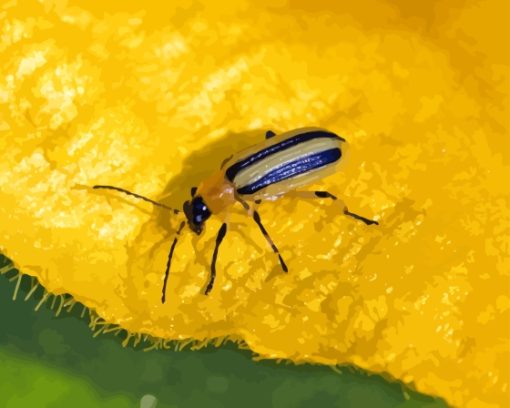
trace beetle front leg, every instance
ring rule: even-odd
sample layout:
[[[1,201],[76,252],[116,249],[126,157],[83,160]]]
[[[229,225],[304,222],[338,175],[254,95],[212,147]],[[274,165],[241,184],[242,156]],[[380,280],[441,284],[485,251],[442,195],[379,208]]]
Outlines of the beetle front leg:
[[[185,221],[182,221],[177,231],[168,256],[167,260],[163,286],[162,291],[162,295],[161,302],[164,304],[166,300],[166,291],[169,274],[171,265],[171,262],[176,245],[179,237],[185,225]]]
[[[213,254],[211,265],[211,271],[210,278],[204,293],[207,296],[212,289],[214,284],[216,274],[216,262],[218,254],[219,248],[226,234],[227,230],[227,224],[226,222],[222,224],[219,230],[216,238],[216,242]]]

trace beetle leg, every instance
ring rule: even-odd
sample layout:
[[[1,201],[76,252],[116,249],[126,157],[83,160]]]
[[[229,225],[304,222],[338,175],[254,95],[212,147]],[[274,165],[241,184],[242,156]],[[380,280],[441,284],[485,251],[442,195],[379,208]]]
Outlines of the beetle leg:
[[[330,198],[334,200],[337,200],[337,197],[334,195],[326,191],[313,191],[315,192],[309,192],[312,193],[317,197],[322,198]]]
[[[223,160],[223,161],[220,166],[220,170],[224,167],[227,162],[234,156],[232,155],[230,155],[230,156]]]
[[[196,193],[197,189],[197,187],[196,186],[192,186],[190,191],[191,197],[194,197]]]
[[[213,287],[216,275],[216,262],[218,254],[219,247],[223,240],[226,234],[227,230],[227,223],[223,223],[219,230],[216,238],[216,242],[212,259],[211,266],[211,272],[210,279],[205,290],[204,294],[207,296]]]
[[[338,200],[338,198],[334,195],[326,191],[290,191],[286,193],[286,196],[298,198],[303,199],[309,199],[326,198],[330,198],[333,200]]]
[[[326,191],[294,191],[287,194],[300,198],[308,199],[323,198],[329,198],[336,201],[337,200],[342,205],[344,214],[363,222],[367,225],[375,224],[380,225],[377,221],[369,219],[355,213],[349,211],[347,207],[343,201],[339,199],[334,195]]]
[[[165,273],[163,286],[162,293],[162,300],[161,298],[162,303],[165,303],[166,297],[166,290],[169,273],[172,259],[176,244],[177,244],[178,238],[183,229],[185,225],[185,221],[182,221],[177,232],[168,255]]]
[[[276,135],[275,132],[274,132],[270,130],[268,130],[267,132],[266,130],[265,138],[268,139],[274,137]]]
[[[288,272],[288,269],[278,249],[262,224],[261,221],[260,217],[257,211],[253,211],[253,218],[259,227],[262,233],[271,247],[274,253],[276,253],[278,256],[280,264],[284,272]]]
[[[236,193],[234,193],[235,197],[235,198],[243,207],[248,213],[251,216],[253,216],[253,210],[247,202]]]

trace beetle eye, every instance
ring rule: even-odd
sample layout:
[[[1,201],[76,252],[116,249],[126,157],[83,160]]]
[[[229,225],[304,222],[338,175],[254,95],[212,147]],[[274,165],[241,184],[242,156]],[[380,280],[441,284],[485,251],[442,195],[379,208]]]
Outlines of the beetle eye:
[[[193,222],[197,225],[199,225],[206,221],[210,217],[211,213],[203,200],[202,196],[198,196],[193,199],[191,204],[192,208]]]

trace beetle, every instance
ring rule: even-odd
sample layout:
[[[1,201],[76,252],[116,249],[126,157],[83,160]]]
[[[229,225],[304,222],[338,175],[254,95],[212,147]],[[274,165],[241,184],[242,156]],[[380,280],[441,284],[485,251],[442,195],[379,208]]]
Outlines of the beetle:
[[[219,170],[206,179],[197,187],[191,187],[191,199],[184,202],[182,211],[169,207],[164,204],[116,186],[104,185],[94,185],[93,189],[108,189],[118,191],[172,211],[176,214],[184,213],[185,217],[178,229],[168,255],[165,272],[161,300],[165,304],[167,283],[174,251],[179,237],[186,223],[195,234],[201,235],[206,222],[212,215],[225,215],[233,204],[240,203],[253,219],[278,258],[283,271],[288,273],[288,268],[283,259],[278,248],[263,225],[255,206],[263,201],[273,201],[285,195],[291,195],[297,198],[325,198],[337,201],[336,196],[326,191],[302,191],[296,190],[335,172],[342,155],[342,145],[346,143],[345,139],[326,129],[315,127],[306,127],[293,130],[277,135],[272,131],[267,131],[265,141],[234,154],[222,162]],[[218,231],[210,268],[210,276],[204,294],[208,295],[212,290],[216,275],[216,264],[219,248],[227,232],[227,223],[225,219]],[[343,213],[368,225],[374,224],[378,225],[378,222],[349,211],[343,204]]]

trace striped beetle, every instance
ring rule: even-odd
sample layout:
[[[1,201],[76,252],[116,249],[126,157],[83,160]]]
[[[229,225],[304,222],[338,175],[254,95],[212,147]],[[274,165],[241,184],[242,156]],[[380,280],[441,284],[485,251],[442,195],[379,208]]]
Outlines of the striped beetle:
[[[313,127],[308,127],[294,130],[277,135],[271,131],[267,131],[265,141],[235,154],[223,161],[220,170],[205,180],[197,187],[191,187],[191,200],[184,202],[182,211],[191,230],[198,235],[202,233],[206,220],[213,214],[225,214],[234,203],[240,203],[252,217],[279,260],[282,270],[287,273],[288,269],[277,247],[262,224],[259,213],[248,202],[258,204],[262,201],[269,200],[273,201],[284,195],[291,195],[298,198],[326,198],[337,200],[336,196],[326,191],[296,191],[298,187],[303,187],[334,173],[342,155],[341,147],[345,139],[327,130]],[[204,293],[208,295],[213,287],[216,275],[216,262],[219,248],[227,232],[227,223],[225,218],[217,234],[210,270],[210,277]],[[168,255],[162,291],[162,303],[165,303],[167,283],[173,254],[179,236],[187,222],[183,220],[178,229]],[[177,214],[182,212],[151,199],[118,187],[107,185],[94,185],[93,189],[111,189],[149,202],[172,211]],[[370,225],[379,223],[351,212],[343,205],[344,214]]]

